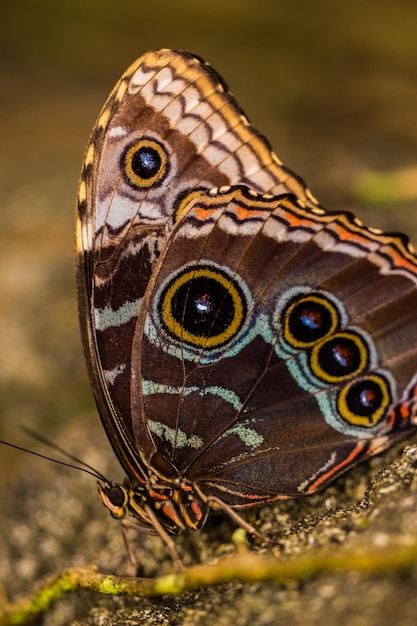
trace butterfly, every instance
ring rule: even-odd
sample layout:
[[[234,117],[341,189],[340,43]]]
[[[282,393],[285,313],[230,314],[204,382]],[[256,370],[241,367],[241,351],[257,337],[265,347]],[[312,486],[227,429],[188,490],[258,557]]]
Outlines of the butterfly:
[[[203,527],[211,508],[223,510],[251,533],[260,534],[240,516],[240,509],[313,493],[357,463],[381,451],[415,431],[417,420],[417,258],[405,236],[386,234],[364,226],[350,213],[325,212],[300,178],[280,162],[265,138],[251,125],[217,73],[201,59],[189,53],[163,49],[144,54],[125,72],[105,103],[88,144],[79,189],[76,225],[78,302],[83,345],[95,400],[108,438],[127,476],[123,484],[104,481],[98,486],[101,499],[115,519],[135,518],[143,528],[162,537],[178,565],[179,559],[170,535]]]

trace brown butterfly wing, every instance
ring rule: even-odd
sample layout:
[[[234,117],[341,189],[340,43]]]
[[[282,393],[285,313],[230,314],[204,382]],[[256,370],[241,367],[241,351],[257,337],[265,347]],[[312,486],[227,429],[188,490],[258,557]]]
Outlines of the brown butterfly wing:
[[[191,200],[188,212],[174,229],[157,264],[144,301],[145,315],[139,320],[132,353],[132,400],[136,419],[134,425],[136,438],[148,463],[162,471],[167,459],[180,475],[197,482],[207,495],[218,495],[229,504],[248,506],[273,499],[306,494],[320,487],[367,456],[373,455],[413,431],[417,407],[417,346],[408,340],[417,332],[417,262],[404,237],[377,234],[358,224],[353,216],[312,209],[308,214],[293,197],[262,198],[245,188],[235,188],[228,191],[203,193]]]
[[[276,193],[293,192],[303,206],[314,207],[317,203],[301,179],[281,164],[264,137],[252,127],[214,70],[193,55],[170,50],[159,50],[144,55],[129,68],[114,88],[96,123],[86,153],[79,191],[76,231],[77,245],[77,278],[80,321],[87,362],[96,400],[104,424],[118,455],[128,471],[138,460],[133,438],[130,391],[132,346],[142,301],[150,278],[173,224],[173,216],[181,220],[182,199],[193,189],[206,189],[244,182],[258,191]]]

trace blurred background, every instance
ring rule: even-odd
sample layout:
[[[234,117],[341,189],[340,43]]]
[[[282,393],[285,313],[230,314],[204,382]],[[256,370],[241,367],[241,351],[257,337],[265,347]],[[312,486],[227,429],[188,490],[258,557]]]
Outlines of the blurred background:
[[[23,423],[66,445],[65,433],[72,424],[91,424],[98,437],[102,436],[90,393],[79,337],[73,271],[73,221],[78,178],[89,133],[109,91],[130,62],[151,48],[168,47],[189,50],[208,60],[223,76],[253,123],[268,137],[280,158],[304,178],[323,205],[333,210],[352,209],[370,225],[408,232],[412,240],[417,243],[417,121],[417,5],[415,0],[352,0],[345,2],[297,0],[290,3],[277,0],[118,0],[2,0],[0,11],[0,334],[0,438],[35,447],[18,429]],[[12,471],[25,455],[0,447],[0,468],[3,476]]]

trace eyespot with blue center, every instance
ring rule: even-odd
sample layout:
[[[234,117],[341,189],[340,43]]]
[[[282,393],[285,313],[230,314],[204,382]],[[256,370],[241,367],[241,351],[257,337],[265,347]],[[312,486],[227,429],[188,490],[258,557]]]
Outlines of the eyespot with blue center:
[[[318,341],[329,335],[337,329],[340,325],[340,314],[335,304],[322,294],[318,293],[313,293],[300,296],[296,299],[283,311],[283,337],[286,342],[297,349],[307,348],[312,346]]]
[[[361,373],[369,365],[369,351],[366,339],[359,332],[348,329],[346,331],[335,333],[316,343],[311,349],[309,356],[310,366],[313,374],[319,379],[329,383],[338,383]]]
[[[144,327],[144,331],[150,342],[174,357],[198,362],[202,365],[212,363],[221,358],[233,357],[259,333],[255,316],[247,315],[253,306],[250,292],[245,282],[237,273],[233,273],[229,268],[201,259],[200,263],[189,263],[170,274],[156,290],[150,305]]]
[[[195,347],[200,347],[208,350],[219,347],[234,338],[239,331],[246,316],[246,304],[244,296],[237,282],[220,269],[209,266],[199,265],[178,273],[168,284],[161,295],[159,303],[160,318],[167,333],[175,339]]]
[[[153,187],[161,184],[166,177],[169,171],[169,160],[167,152],[163,144],[150,137],[144,137],[130,145],[124,150],[121,160],[121,169],[127,183],[132,187],[140,189]]]
[[[364,377],[354,381],[342,388],[338,396],[337,403],[340,416],[350,424],[367,428],[371,428],[378,424],[383,418],[388,408],[392,403],[389,379],[381,373],[364,376]]]

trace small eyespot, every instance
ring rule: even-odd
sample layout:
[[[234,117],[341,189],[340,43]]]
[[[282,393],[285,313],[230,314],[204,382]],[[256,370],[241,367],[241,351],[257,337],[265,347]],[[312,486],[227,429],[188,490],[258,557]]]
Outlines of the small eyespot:
[[[176,339],[196,347],[202,347],[206,349],[216,348],[226,343],[235,337],[241,327],[246,316],[247,307],[245,298],[237,282],[218,269],[204,266],[197,266],[180,273],[171,281],[162,293],[159,306],[160,315],[164,326],[168,333]]]
[[[337,405],[340,416],[347,422],[352,425],[368,428],[374,427],[384,416],[392,401],[388,383],[384,377],[378,374],[367,376],[358,381],[353,381],[342,389],[339,394],[337,401]]]
[[[164,146],[153,139],[147,138],[142,138],[141,140],[128,147],[123,154],[122,159],[121,166],[128,183],[135,188],[149,188],[160,184],[169,172],[168,156]]]
[[[340,317],[334,303],[321,294],[311,294],[300,298],[293,302],[285,312],[283,323],[283,330],[284,338],[288,344],[297,349],[304,349],[312,346],[316,343],[335,331],[339,325]]]
[[[333,383],[337,383],[358,374],[364,370],[368,363],[368,357],[369,351],[367,346],[363,337],[352,331],[345,331],[336,333],[313,346],[310,355],[310,366],[313,373],[316,377],[326,382]]]

